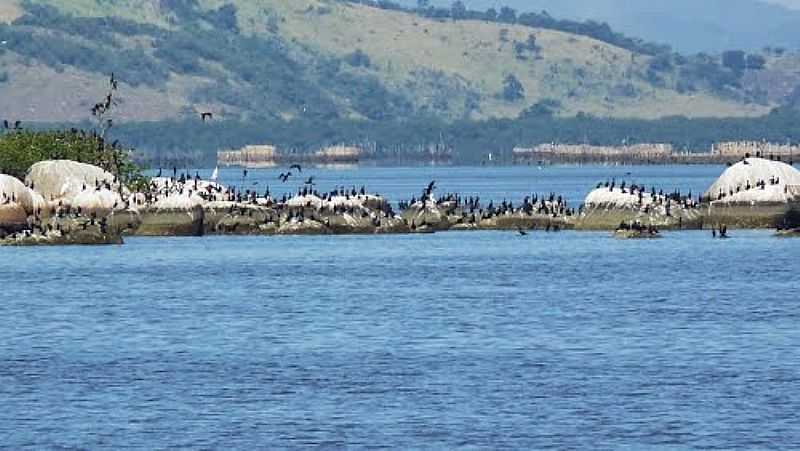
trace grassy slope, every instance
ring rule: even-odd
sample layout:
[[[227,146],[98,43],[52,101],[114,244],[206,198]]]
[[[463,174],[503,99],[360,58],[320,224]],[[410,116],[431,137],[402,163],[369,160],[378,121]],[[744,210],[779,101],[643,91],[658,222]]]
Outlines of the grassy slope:
[[[764,114],[769,108],[726,101],[708,94],[682,95],[669,88],[655,88],[642,80],[648,58],[589,38],[548,30],[481,22],[439,22],[407,14],[324,0],[237,0],[239,26],[246,33],[270,33],[267,25],[271,16],[278,25],[280,35],[291,45],[300,60],[322,54],[342,56],[358,48],[369,55],[372,62],[370,69],[351,69],[373,74],[393,90],[408,95],[417,107],[455,118],[465,113],[464,104],[469,95],[480,94],[479,109],[471,114],[473,118],[512,117],[543,98],[557,98],[565,106],[560,114],[573,115],[581,111],[603,116],[651,118],[671,115],[702,116],[735,116]],[[94,16],[113,15],[162,26],[168,23],[155,0],[116,0],[112,9],[106,0],[35,0],[56,6],[72,14]],[[131,92],[132,96],[147,96],[153,106],[134,115],[146,120],[175,115],[186,96],[189,86],[179,79],[170,83],[167,97],[159,98],[143,88]],[[514,74],[527,90],[524,101],[510,103],[496,98],[506,74]],[[526,40],[530,33],[535,34],[543,59],[517,60],[511,43]],[[616,88],[628,84],[633,86],[636,95],[629,97],[616,95]],[[12,89],[25,91],[21,85],[32,84],[24,77],[12,77]],[[204,7],[217,7],[227,2],[222,0],[200,0]],[[502,29],[507,29],[507,43],[500,39]],[[347,106],[347,99],[341,99],[342,105]],[[88,79],[97,76],[84,74]]]
[[[401,13],[339,3],[314,0],[277,1],[271,0],[254,0],[241,7],[241,25],[247,28],[260,12],[270,8],[287,21],[281,27],[282,33],[327,53],[342,55],[358,48],[366,52],[379,67],[379,77],[389,85],[399,87],[420,82],[411,72],[421,69],[439,70],[450,76],[462,78],[469,89],[475,89],[483,95],[482,109],[485,116],[514,116],[527,106],[547,97],[561,99],[565,106],[564,114],[573,115],[579,111],[611,116],[652,117],[680,114],[690,116],[733,116],[763,113],[764,108],[746,107],[708,95],[680,95],[670,89],[655,89],[635,75],[644,71],[648,58],[640,56],[633,59],[630,52],[589,38],[555,31],[474,21],[466,22],[439,22]],[[518,104],[510,104],[492,97],[502,89],[502,79],[509,73],[514,74],[525,85],[527,100]],[[516,60],[512,41],[524,42],[533,31],[542,50],[543,60]],[[631,82],[640,93],[637,97],[624,99],[609,92],[616,86]],[[501,29],[508,29],[508,42],[502,42],[499,34]],[[586,72],[581,81],[574,73],[580,69]],[[331,8],[331,13],[318,14],[321,7]],[[263,32],[259,26],[250,26],[249,31]],[[208,5],[220,5],[222,1],[208,0]]]
[[[29,122],[44,121],[53,122],[73,122],[91,119],[89,112],[92,105],[101,100],[108,86],[108,79],[105,75],[86,72],[67,67],[61,74],[43,65],[6,54],[0,58],[0,70],[7,73],[12,82],[0,84],[0,106],[4,118]],[[126,121],[156,121],[178,116],[187,102],[189,87],[196,85],[195,81],[184,78],[176,78],[168,83],[164,91],[143,86],[133,87],[123,83],[118,100],[120,106],[115,114],[117,118]]]
[[[22,14],[23,12],[21,8],[16,0],[2,0],[0,3],[0,23],[8,23],[12,22]]]

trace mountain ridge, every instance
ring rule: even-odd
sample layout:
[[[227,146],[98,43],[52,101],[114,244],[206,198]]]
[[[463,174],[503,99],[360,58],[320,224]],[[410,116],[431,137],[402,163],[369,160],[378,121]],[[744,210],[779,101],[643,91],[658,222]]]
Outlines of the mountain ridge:
[[[688,53],[707,52],[714,53],[737,49],[752,51],[768,46],[797,49],[800,41],[800,6],[796,2],[791,9],[785,4],[754,0],[676,0],[665,2],[614,0],[463,0],[467,7],[483,10],[507,5],[521,12],[546,10],[552,15],[577,20],[594,20],[608,23],[614,28],[626,34],[668,44],[680,52]],[[453,3],[449,0],[431,0],[432,5],[448,7]],[[416,6],[416,0],[400,0],[401,5]]]
[[[564,116],[587,114],[612,117],[653,118],[676,115],[693,117],[762,115],[778,104],[775,99],[742,102],[747,90],[726,86],[740,82],[733,72],[712,61],[693,62],[679,70],[679,56],[665,54],[656,58],[587,37],[556,30],[482,20],[439,19],[347,2],[318,0],[262,0],[233,2],[213,0],[118,0],[112,9],[100,0],[38,0],[15,3],[29,13],[2,30],[12,43],[0,57],[0,74],[5,73],[8,80],[0,84],[4,110],[25,120],[70,121],[85,119],[91,99],[82,99],[111,72],[117,72],[126,87],[122,117],[133,121],[175,119],[209,109],[221,116],[248,120],[260,117],[296,118],[302,115],[349,118],[353,120],[389,120],[402,117],[429,116],[448,120],[510,118],[543,108]],[[681,74],[686,68],[716,71],[723,78],[715,92],[701,86],[708,81],[695,76],[697,86],[688,85]],[[25,36],[45,41],[50,48],[31,47]]]

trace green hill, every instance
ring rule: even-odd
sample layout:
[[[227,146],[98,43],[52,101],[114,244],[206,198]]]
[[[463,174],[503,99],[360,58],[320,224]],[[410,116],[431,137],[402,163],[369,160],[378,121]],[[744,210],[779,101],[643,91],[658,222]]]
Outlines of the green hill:
[[[688,58],[673,54],[649,55],[584,35],[552,29],[486,20],[454,20],[336,0],[34,0],[7,3],[0,12],[0,18],[11,24],[0,27],[0,39],[6,42],[0,51],[0,105],[7,116],[28,121],[79,121],[88,118],[88,106],[111,71],[124,83],[119,118],[136,122],[192,117],[199,111],[214,111],[218,117],[236,120],[257,120],[261,118],[347,119],[379,121],[399,118],[432,117],[448,121],[463,119],[512,118],[527,110],[544,105],[565,117],[585,113],[601,117],[649,119],[677,115],[692,117],[736,117],[762,115],[780,103],[781,95],[769,96],[742,81],[762,79],[746,72],[723,68],[718,57]],[[768,56],[765,68],[786,66],[786,57]]]

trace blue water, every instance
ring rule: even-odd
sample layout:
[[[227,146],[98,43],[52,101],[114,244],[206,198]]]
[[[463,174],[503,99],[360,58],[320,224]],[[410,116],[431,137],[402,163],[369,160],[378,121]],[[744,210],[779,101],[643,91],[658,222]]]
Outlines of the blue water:
[[[619,183],[623,181],[644,185],[669,192],[679,188],[686,195],[690,190],[694,196],[705,191],[726,168],[720,165],[696,165],[692,166],[547,166],[540,168],[536,166],[476,167],[451,167],[447,166],[347,168],[343,169],[305,168],[303,174],[296,174],[285,183],[278,181],[278,175],[290,170],[284,166],[271,169],[249,169],[245,179],[243,170],[238,168],[220,168],[220,182],[226,185],[255,190],[262,194],[268,187],[273,195],[290,194],[303,187],[307,178],[313,175],[317,190],[322,192],[332,190],[340,186],[347,188],[365,186],[369,192],[382,194],[392,201],[408,200],[413,196],[418,196],[431,180],[437,181],[438,194],[454,192],[467,196],[479,196],[483,199],[498,202],[504,199],[519,202],[532,193],[545,194],[552,192],[563,196],[577,206],[598,183],[614,179]],[[212,169],[197,170],[187,169],[192,176],[197,172],[204,178],[211,177]]]
[[[303,447],[474,448],[540,449],[545,448],[791,448],[800,446],[800,303],[796,271],[800,240],[774,238],[769,231],[734,231],[730,241],[713,240],[705,232],[676,232],[654,241],[617,241],[607,233],[535,232],[525,238],[509,232],[457,232],[432,235],[281,237],[128,238],[124,246],[80,248],[0,248],[0,443],[9,448],[155,449],[166,448],[282,449]],[[388,174],[373,179],[387,187],[407,183]],[[699,178],[675,171],[669,183]],[[498,180],[495,192],[516,190]]]

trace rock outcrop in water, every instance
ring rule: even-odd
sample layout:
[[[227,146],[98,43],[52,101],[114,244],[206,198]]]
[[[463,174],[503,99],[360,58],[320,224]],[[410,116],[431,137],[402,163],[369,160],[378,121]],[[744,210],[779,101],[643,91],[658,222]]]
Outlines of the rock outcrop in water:
[[[751,158],[729,168],[699,200],[676,192],[668,194],[641,186],[611,183],[600,185],[587,196],[583,205],[577,212],[559,195],[530,195],[517,205],[508,201],[483,203],[479,197],[463,197],[457,194],[433,195],[434,182],[417,198],[399,202],[399,214],[384,197],[361,190],[339,188],[329,192],[318,192],[309,185],[291,196],[273,197],[268,189],[262,194],[249,190],[240,191],[184,174],[179,177],[159,177],[152,179],[147,187],[131,193],[111,174],[94,166],[67,161],[39,162],[30,169],[26,184],[12,177],[0,175],[0,244],[121,244],[123,234],[151,236],[248,235],[427,233],[452,230],[510,230],[520,232],[535,229],[554,231],[575,228],[581,230],[612,230],[619,239],[659,238],[657,230],[698,229],[705,227],[782,227],[781,236],[792,236],[800,222],[800,211],[796,207],[800,190],[800,172],[783,163]]]
[[[0,239],[0,245],[22,246],[43,245],[100,245],[123,244],[122,236],[110,229],[107,217],[99,220],[83,216],[54,216],[25,230],[6,235]]]
[[[120,197],[121,186],[114,175],[98,167],[68,160],[51,160],[35,163],[29,170],[25,180],[26,184],[30,186],[48,202],[61,201],[61,204],[77,208],[82,201],[86,209],[91,209],[95,207],[102,210],[111,210],[115,208],[122,208]]]
[[[546,230],[559,230],[572,227],[574,212],[561,197],[554,194],[547,196],[532,195],[525,198],[522,203],[515,206],[512,202],[504,201],[496,205],[492,201],[487,205],[482,204],[479,198],[465,198],[455,194],[449,194],[436,199],[429,195],[423,196],[422,200],[413,200],[409,204],[401,203],[403,210],[402,216],[412,230],[433,231],[442,230],[528,230],[540,228]]]
[[[113,233],[121,233],[133,218],[124,199],[129,197],[130,193],[117,179],[114,175],[96,166],[67,160],[52,160],[36,163],[30,168],[26,177],[26,183],[42,196],[46,205],[41,216],[45,218],[55,215],[61,216],[74,214],[97,219],[106,218]]]
[[[662,229],[701,228],[703,221],[703,211],[698,203],[689,196],[682,196],[678,193],[665,194],[652,188],[648,191],[645,187],[636,185],[626,186],[617,186],[613,183],[608,186],[600,186],[587,195],[581,214],[576,223],[576,228],[582,230],[616,230],[622,224],[637,224],[651,225]]]
[[[800,171],[785,163],[759,158],[747,158],[728,168],[706,192],[704,196],[708,203],[707,222],[713,226],[726,223],[729,227],[750,228],[770,228],[780,226],[796,227],[800,225],[798,218],[800,214]]]
[[[32,166],[26,178],[27,185],[10,176],[0,175],[0,192],[8,193],[0,208],[0,244],[11,245],[75,244],[121,244],[121,228],[115,228],[114,216],[117,211],[123,219],[127,216],[122,198],[124,191],[112,175],[94,166],[62,160],[41,162]]]
[[[187,192],[175,192],[157,198],[152,202],[139,209],[140,222],[133,234],[145,236],[202,236],[204,214],[202,198],[195,194]]]
[[[9,233],[25,230],[28,225],[28,218],[33,217],[40,216],[46,212],[46,204],[42,196],[32,190],[18,179],[8,175],[0,174],[0,236]]]

